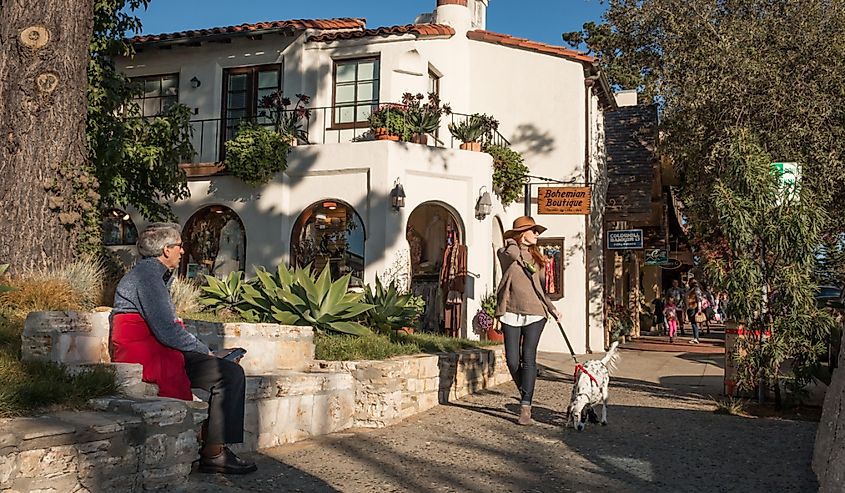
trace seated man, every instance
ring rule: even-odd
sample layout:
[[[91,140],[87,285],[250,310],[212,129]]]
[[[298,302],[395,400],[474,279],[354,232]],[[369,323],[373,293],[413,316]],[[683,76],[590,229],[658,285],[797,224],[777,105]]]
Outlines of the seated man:
[[[239,443],[243,441],[245,386],[244,370],[237,363],[216,357],[203,342],[187,331],[177,317],[169,291],[173,269],[178,268],[183,252],[179,225],[170,223],[153,223],[139,235],[137,246],[141,259],[120,281],[116,290],[112,322],[111,342],[114,362],[139,363],[143,365],[143,381],[159,385],[159,396],[192,400],[191,387],[203,388],[210,393],[208,419],[203,427],[203,445],[201,450],[200,468],[203,472],[243,474],[257,470],[255,464],[239,458],[224,445],[228,443]]]

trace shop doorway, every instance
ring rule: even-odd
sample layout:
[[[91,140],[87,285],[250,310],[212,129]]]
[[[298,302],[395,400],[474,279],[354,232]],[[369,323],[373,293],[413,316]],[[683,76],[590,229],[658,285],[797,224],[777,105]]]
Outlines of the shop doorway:
[[[436,202],[427,202],[416,207],[409,217],[406,230],[406,237],[409,244],[411,260],[411,290],[415,295],[422,296],[426,303],[425,311],[420,322],[420,330],[458,336],[462,334],[464,319],[467,250],[465,245],[463,225],[458,214],[444,204]]]
[[[209,275],[223,279],[231,272],[245,270],[245,258],[246,238],[245,229],[239,216],[230,208],[218,204],[200,209],[189,219],[183,230],[183,247],[185,252],[180,267],[180,275],[191,279]]]

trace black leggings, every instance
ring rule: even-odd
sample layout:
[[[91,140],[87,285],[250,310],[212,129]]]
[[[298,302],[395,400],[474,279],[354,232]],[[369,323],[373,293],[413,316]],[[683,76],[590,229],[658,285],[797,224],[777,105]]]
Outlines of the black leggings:
[[[533,396],[537,373],[536,355],[540,337],[547,320],[544,318],[538,321],[525,326],[510,326],[506,324],[502,324],[504,334],[506,361],[511,375],[521,394],[521,404],[531,405]]]

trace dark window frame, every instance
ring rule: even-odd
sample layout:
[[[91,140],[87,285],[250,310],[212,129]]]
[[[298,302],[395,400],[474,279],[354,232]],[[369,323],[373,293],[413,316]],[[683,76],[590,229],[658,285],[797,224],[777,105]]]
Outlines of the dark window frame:
[[[283,90],[284,78],[284,61],[278,63],[226,68],[223,69],[223,80],[221,100],[220,133],[220,156],[222,156],[225,148],[225,143],[227,140],[227,130],[229,119],[227,116],[229,109],[228,98],[229,100],[229,79],[231,75],[249,74],[249,84],[246,90],[247,95],[245,111],[248,112],[244,119],[254,119],[258,117],[258,103],[259,79],[258,74],[269,69],[278,69],[277,86],[278,90]]]
[[[180,85],[181,81],[179,72],[171,72],[173,73],[152,74],[143,76],[131,77],[129,81],[142,85],[141,93],[137,96],[132,98],[132,101],[138,104],[139,108],[139,115],[143,118],[152,118],[159,116],[163,113],[161,102],[164,98],[171,98],[174,96],[164,96],[161,91],[162,83],[165,78],[174,78],[176,81],[176,93],[175,95],[176,101],[174,105],[180,103]],[[144,114],[145,104],[145,100],[159,99],[159,112],[153,115],[148,115]],[[152,80],[158,80],[159,84],[159,95],[151,97],[145,96],[146,83]]]
[[[372,106],[373,110],[377,109],[380,103],[381,75],[381,70],[380,55],[350,58],[333,59],[332,78],[331,130],[353,129],[368,125],[367,120],[344,123],[338,123],[336,120],[336,109],[339,107],[336,102],[337,90],[337,70],[338,64],[356,63],[355,86],[355,99],[351,105],[343,105],[343,107],[350,106],[355,109],[355,118],[357,118],[357,108],[359,105],[358,101],[357,86],[359,82],[357,65],[363,62],[373,61],[376,62],[373,81],[378,81],[378,86],[374,92],[375,100]]]

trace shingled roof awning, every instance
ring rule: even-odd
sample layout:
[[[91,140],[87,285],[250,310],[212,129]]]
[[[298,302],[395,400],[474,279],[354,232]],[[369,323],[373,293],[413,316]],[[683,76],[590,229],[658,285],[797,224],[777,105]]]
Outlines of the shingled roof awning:
[[[616,111],[605,114],[605,134],[607,154],[608,185],[605,215],[606,221],[649,221],[652,216],[652,188],[658,164],[656,152],[657,134],[657,109],[655,105],[621,106]]]
[[[147,46],[177,44],[183,44],[243,36],[253,36],[263,34],[303,31],[308,29],[327,30],[363,30],[366,26],[366,20],[362,18],[337,18],[333,19],[300,19],[272,21],[195,30],[190,30],[152,35],[142,35],[133,37],[126,40],[131,44],[137,46]]]

